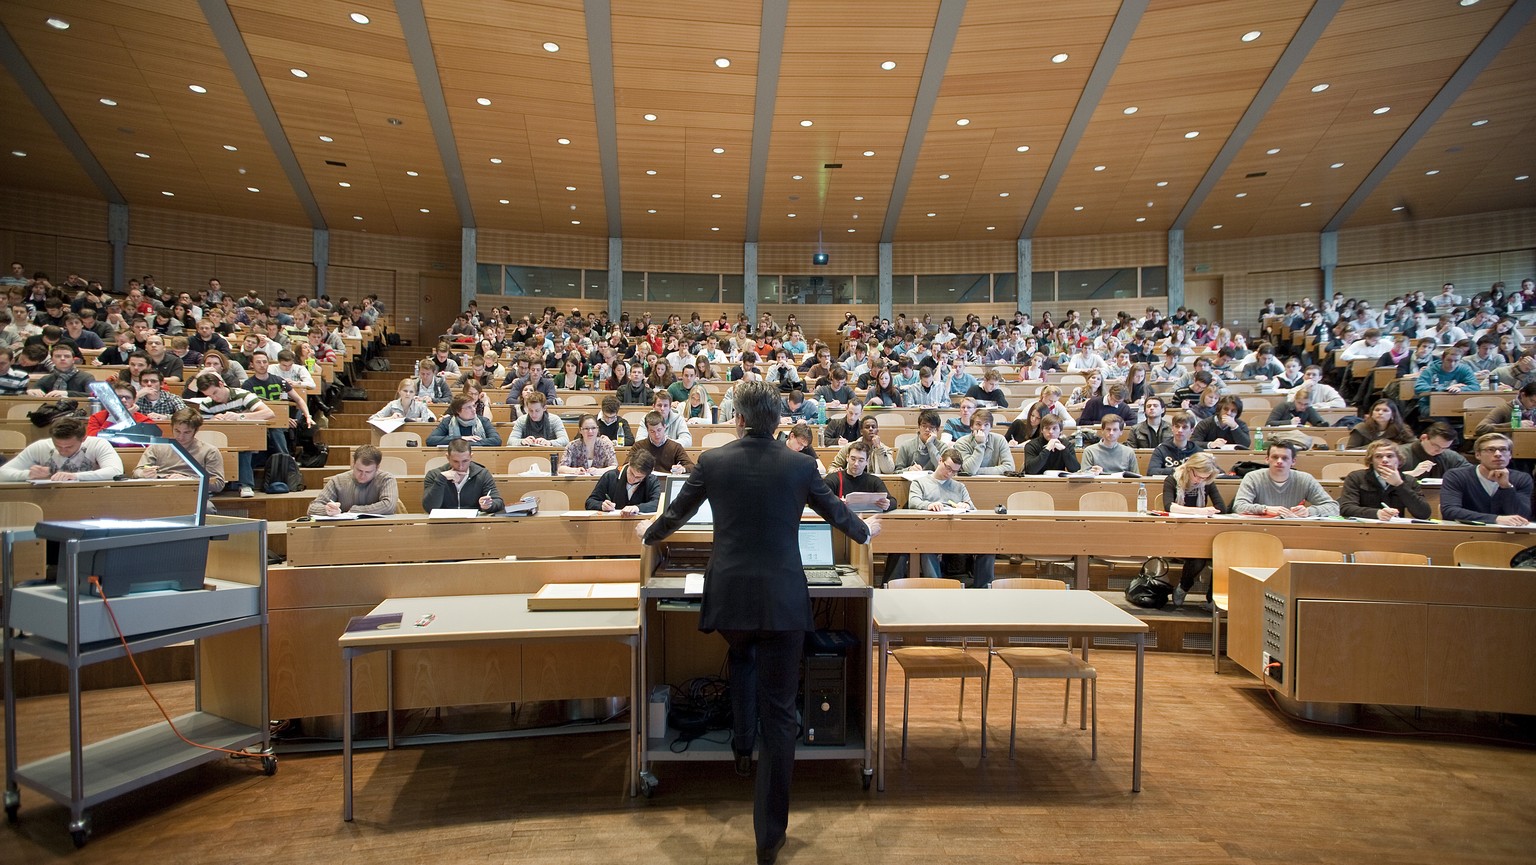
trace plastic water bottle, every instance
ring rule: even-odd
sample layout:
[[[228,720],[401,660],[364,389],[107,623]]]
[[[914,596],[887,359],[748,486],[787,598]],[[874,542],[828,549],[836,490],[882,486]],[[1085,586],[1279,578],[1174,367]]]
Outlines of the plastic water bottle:
[[[414,365],[413,372],[413,376],[419,376],[420,360],[416,360]]]
[[[1523,415],[1522,408],[1518,396],[1513,404],[1511,418],[1511,427],[1515,429],[1521,428]]]
[[[822,426],[826,425],[826,404],[825,400],[817,401],[817,425]]]
[[[1139,484],[1137,493],[1136,508],[1136,513],[1146,513],[1148,508],[1148,496],[1145,484]]]
[[[1081,451],[1083,444],[1083,435],[1080,429],[1074,433],[1073,444],[1075,450]]]
[[[1262,452],[1266,450],[1264,436],[1262,428],[1255,427],[1253,433],[1253,450]]]

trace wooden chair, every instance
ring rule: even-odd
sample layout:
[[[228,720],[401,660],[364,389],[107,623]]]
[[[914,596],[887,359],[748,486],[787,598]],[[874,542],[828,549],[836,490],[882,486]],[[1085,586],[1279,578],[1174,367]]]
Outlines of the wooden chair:
[[[1463,399],[1463,410],[1486,409],[1491,409],[1509,405],[1511,400],[1505,397],[1483,395],[1485,396],[1469,396]]]
[[[981,755],[986,756],[986,725],[989,678],[989,667],[967,653],[963,644],[960,648],[943,646],[905,645],[890,652],[903,670],[904,676],[901,759],[905,760],[907,748],[910,695],[910,683],[914,679],[958,678],[960,682],[960,699],[957,720],[963,720],[964,692],[965,679],[978,678],[981,684]],[[886,590],[964,590],[963,582],[951,579],[918,577],[894,579],[887,582]]]
[[[1285,562],[1344,563],[1349,561],[1349,556],[1345,553],[1339,551],[1311,548],[1285,548],[1282,552],[1282,557]]]
[[[726,431],[713,431],[705,434],[702,439],[701,446],[707,449],[722,446],[736,440],[737,436],[733,433]]]
[[[397,478],[408,474],[409,470],[406,461],[400,457],[386,456],[381,459],[380,469],[385,472]]]
[[[1220,673],[1220,635],[1221,621],[1228,607],[1230,568],[1249,566],[1278,567],[1283,563],[1284,544],[1275,536],[1260,532],[1234,532],[1221,532],[1213,540],[1211,587],[1212,611],[1212,650],[1214,671]]]
[[[1508,568],[1512,557],[1527,548],[1523,545],[1515,543],[1487,541],[1469,541],[1457,545],[1453,551],[1453,563],[1461,567],[1481,567]]]
[[[1339,481],[1355,471],[1359,470],[1364,467],[1358,463],[1330,463],[1323,466],[1319,474],[1319,479],[1323,481]]]
[[[1102,511],[1124,513],[1130,510],[1127,500],[1121,493],[1110,490],[1098,490],[1085,493],[1080,496],[1078,510],[1083,511]],[[1108,566],[1112,574],[1117,566],[1127,566],[1139,569],[1146,560],[1146,557],[1109,557],[1091,556],[1089,562]]]
[[[539,503],[539,516],[545,516],[549,515],[560,516],[571,509],[568,493],[561,490],[549,489],[536,489],[528,491],[525,495],[534,495]]]
[[[597,398],[591,394],[570,394],[564,400],[565,407],[577,407],[598,406]]]
[[[1056,511],[1055,502],[1050,493],[1040,490],[1012,492],[1008,497],[1005,508],[1010,511]],[[1076,560],[1074,556],[1052,555],[1035,556],[1025,555],[1024,558],[1034,563],[1037,572],[1064,565],[1075,571]]]
[[[898,413],[887,413],[878,411],[872,412],[866,411],[865,417],[873,416],[876,417],[879,423],[879,429],[884,430],[895,427],[904,427],[909,426],[906,416]]]
[[[0,451],[9,452],[19,451],[25,448],[29,443],[24,433],[18,430],[6,429],[0,431]]]
[[[514,456],[509,459],[506,470],[508,475],[521,475],[527,472],[531,468],[537,470],[536,474],[549,476],[549,462],[547,456]]]
[[[1356,551],[1352,556],[1354,563],[1365,564],[1418,565],[1428,565],[1432,562],[1427,555],[1407,552],[1375,551]]]
[[[398,431],[382,434],[379,447],[384,448],[397,447],[422,446],[422,438],[419,433],[408,431]]]
[[[424,465],[424,473],[429,472],[438,467],[447,465],[448,461],[447,456],[442,454],[426,458]]]
[[[898,449],[904,445],[908,441],[914,440],[918,438],[918,434],[914,432],[899,433],[895,438],[892,447]]]
[[[44,578],[46,574],[45,541],[37,541],[16,544],[14,563],[15,572],[11,578],[17,582]],[[45,518],[42,508],[34,502],[20,501],[0,502],[0,530],[19,529],[32,529]]]
[[[1064,680],[1065,690],[1062,724],[1067,722],[1072,680],[1077,680],[1086,684],[1091,683],[1093,708],[1092,759],[1096,760],[1096,670],[1083,658],[1079,658],[1070,651],[1040,647],[994,647],[989,655],[989,678],[991,657],[995,656],[1003,661],[1013,673],[1013,683],[1009,754],[1010,759],[1014,757],[1016,737],[1018,684],[1020,678],[1039,679],[1059,678]],[[1024,589],[1067,590],[1067,585],[1063,581],[1048,579],[1007,578],[992,581],[992,589]],[[1087,729],[1087,703],[1081,703],[1081,729]]]
[[[620,416],[627,420],[634,431],[636,436],[643,436],[645,427],[644,422],[645,416],[649,413],[649,409],[622,411]]]
[[[36,409],[45,402],[51,402],[38,397],[36,402],[16,404],[11,405],[8,410],[7,419],[25,419],[28,413]]]
[[[200,429],[197,434],[197,439],[207,444],[218,449],[228,449],[229,445],[227,434],[219,430],[210,430]]]

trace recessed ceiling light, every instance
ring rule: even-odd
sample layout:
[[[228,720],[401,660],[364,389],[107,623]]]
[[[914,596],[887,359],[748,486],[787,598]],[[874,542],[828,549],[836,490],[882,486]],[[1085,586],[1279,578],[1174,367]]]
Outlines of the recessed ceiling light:
[[[20,150],[14,150],[10,152],[13,156],[20,157],[25,157],[28,155],[26,151]]]
[[[1406,209],[1406,205],[1398,205],[1391,208],[1392,212],[1398,212],[1402,211]]]
[[[390,117],[385,120],[389,125],[397,127],[403,126],[403,120],[394,117]]]
[[[792,180],[797,181],[803,180],[803,176],[798,174],[792,176]]]
[[[813,121],[809,119],[799,121],[799,125],[802,127],[809,127],[813,126]]]
[[[206,87],[201,85],[193,84],[188,87],[193,92],[199,94],[205,94],[208,92]]]
[[[488,106],[492,105],[492,100],[486,97],[478,97],[476,100],[477,104],[484,106]]]
[[[876,155],[874,150],[865,150],[862,155],[866,157],[872,157]]]
[[[1084,206],[1078,205],[1073,207],[1073,210],[1076,212],[1084,210]]]
[[[1480,119],[1472,122],[1471,125],[1474,127],[1480,127],[1486,125],[1489,121],[1486,119]]]
[[[1217,230],[1219,230],[1223,228],[1223,224],[1214,224],[1213,226],[1212,224],[1212,229]]]
[[[648,209],[647,212],[649,214],[656,214],[658,211],[655,209]]]
[[[407,170],[406,172],[407,176],[414,177],[420,176],[418,172],[414,170]]]
[[[1096,172],[1101,172],[1106,170],[1107,166],[1103,165],[1097,165],[1092,168]]]
[[[260,189],[256,187],[252,186],[248,186],[247,189],[248,192],[259,193]]]
[[[798,215],[797,214],[792,212],[787,214],[788,219],[789,218],[794,218]]]
[[[1028,152],[1031,148],[1027,145],[1020,145],[1015,148],[1016,152],[1023,153]]]
[[[333,137],[326,135],[319,135],[319,140],[325,143],[331,143],[334,141]]]
[[[342,181],[338,183],[339,187],[344,188],[350,188],[352,184],[348,182]]]
[[[1184,134],[1185,139],[1193,139],[1199,136],[1199,131],[1189,131]]]
[[[938,175],[938,179],[943,180],[950,179],[951,175],[947,173],[943,173]]]
[[[731,65],[731,61],[725,57],[719,57],[714,60],[714,64],[719,68],[727,68]]]
[[[718,199],[722,198],[722,194],[718,193],[714,193],[710,195],[712,199]]]
[[[55,17],[51,17],[46,20],[47,25],[58,30],[66,30],[70,28],[70,23],[63,19]]]
[[[646,170],[646,174],[650,176],[655,176],[657,173],[657,171],[653,169],[651,170]]]
[[[360,221],[364,218],[360,215],[353,215],[351,219],[356,220]]]
[[[109,98],[102,98],[98,101],[103,105],[109,107],[114,107],[119,104],[116,100]]]
[[[969,125],[971,121],[967,118],[960,118],[955,121],[957,126],[965,126]]]
[[[1235,194],[1235,198],[1245,198],[1248,194],[1245,192],[1240,192]]]
[[[1001,192],[1000,194],[999,192],[999,197],[1006,198],[1010,196],[1010,192]]]
[[[1436,169],[1437,170],[1429,170],[1425,171],[1425,176],[1432,176],[1436,175],[1440,173],[1440,171]]]
[[[505,205],[509,205],[511,200],[507,199],[498,199],[499,204]]]
[[[888,60],[881,63],[880,65],[882,69],[887,71],[892,70],[897,66],[896,62]]]
[[[721,229],[717,226],[714,226],[709,230],[714,231],[718,231]]]
[[[552,41],[547,41],[542,44],[543,49],[550,53],[557,53],[560,49],[559,44]]]
[[[864,200],[864,196],[860,195],[859,196],[855,196],[854,195],[853,200],[857,201],[861,201]]]
[[[1058,53],[1050,58],[1051,62],[1058,64],[1065,62],[1070,56],[1066,53]]]
[[[349,14],[349,17],[352,21],[360,25],[366,25],[370,23],[370,18],[365,14],[358,12],[354,12]]]
[[[723,154],[726,152],[724,148],[720,147],[716,147],[711,149],[714,154]]]
[[[1312,202],[1302,202],[1299,206],[1304,208],[1312,206]]]
[[[1319,93],[1329,89],[1330,85],[1327,83],[1320,83],[1315,85],[1311,88],[1311,92],[1315,93]]]
[[[140,151],[133,154],[137,157],[145,159],[149,159],[151,155],[145,152]]]
[[[305,70],[300,68],[291,68],[290,73],[297,78],[304,79],[309,77],[309,73]]]
[[[1137,217],[1135,220],[1136,222],[1141,223],[1146,221],[1146,217]]]
[[[996,226],[987,226],[986,229],[988,231],[994,231],[996,228]]]
[[[1135,114],[1139,110],[1139,106],[1129,106],[1123,109],[1122,113],[1126,115],[1131,115]]]
[[[848,228],[846,233],[855,233],[856,229],[852,228]]]
[[[564,188],[568,191],[573,192],[577,191],[577,187],[573,186],[568,186]]]
[[[1158,187],[1165,187],[1168,185],[1168,181],[1164,180],[1162,181],[1158,181],[1155,185]]]
[[[937,215],[936,212],[929,212],[925,214],[928,217],[934,217]]]
[[[571,219],[570,224],[575,225],[580,225],[582,221],[578,220],[572,220]]]
[[[653,113],[648,113],[643,115],[643,119],[649,122],[653,122],[657,120],[658,116]]]
[[[502,159],[498,157],[491,157],[489,160],[491,164],[497,165],[502,164]]]
[[[174,193],[170,191],[162,191],[161,194],[167,197],[174,197]]]
[[[1151,208],[1155,206],[1155,202],[1149,200],[1146,204],[1147,208]]]
[[[222,146],[226,151],[237,152],[238,148],[234,145],[227,144]]]
[[[571,143],[570,139],[561,137],[563,138],[557,138],[557,143],[561,145],[568,145]]]
[[[1271,155],[1275,155],[1280,152],[1280,148],[1271,148],[1266,150],[1266,154]]]
[[[856,220],[860,218],[860,216],[858,213],[854,213],[850,215],[852,219]]]
[[[1372,113],[1376,115],[1381,115],[1390,112],[1390,106],[1383,106],[1378,108],[1374,109]]]
[[[1476,4],[1480,0],[1459,0],[1459,5],[1465,7],[1469,7]]]
[[[1245,33],[1240,37],[1241,41],[1246,43],[1255,41],[1262,35],[1262,31],[1254,30]]]
[[[419,208],[419,212],[422,213],[430,213],[430,210],[427,208]]]
[[[1514,178],[1517,181],[1524,181],[1529,179],[1529,175],[1519,175]]]
[[[1337,169],[1343,167],[1345,163],[1341,162],[1337,162],[1330,165],[1330,169]]]

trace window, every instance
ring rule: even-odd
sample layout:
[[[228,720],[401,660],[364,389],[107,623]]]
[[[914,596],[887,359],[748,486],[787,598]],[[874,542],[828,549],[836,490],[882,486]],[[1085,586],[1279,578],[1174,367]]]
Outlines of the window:
[[[479,294],[498,295],[502,294],[502,269],[500,265],[492,264],[476,264],[476,292]]]
[[[584,297],[588,299],[606,300],[608,296],[608,274],[607,270],[588,269],[583,271],[585,288]]]
[[[621,299],[625,302],[643,302],[645,298],[645,273],[636,271],[624,271],[622,278],[623,287]]]
[[[1032,302],[1037,303],[1049,303],[1054,302],[1056,289],[1056,274],[1052,272],[1033,272],[1031,276],[1032,290]]]
[[[914,301],[914,287],[915,275],[909,274],[905,275],[892,275],[892,304],[906,304]]]
[[[779,278],[775,276],[759,276],[757,280],[758,284],[757,297],[759,303],[776,304],[781,302],[779,291]]]
[[[805,304],[842,304],[850,302],[854,292],[852,276],[835,275],[817,273],[806,275],[784,275],[783,280],[783,302]]]
[[[993,286],[993,301],[1000,303],[1016,303],[1018,299],[1016,274],[1012,272],[992,274]]]
[[[1141,268],[1141,296],[1145,298],[1168,296],[1168,289],[1167,266]]]
[[[744,279],[743,275],[725,274],[721,276],[721,289],[722,293],[721,302],[733,304],[744,304]]]
[[[647,301],[652,302],[681,303],[718,303],[720,278],[718,274],[657,273],[647,273]]]
[[[990,274],[952,274],[950,275],[921,275],[917,277],[916,299],[918,303],[985,303],[991,300]]]
[[[1105,301],[1137,297],[1137,270],[1133,268],[1096,270],[1064,271],[1060,272],[1058,302],[1089,300]]]
[[[878,299],[879,279],[877,274],[869,274],[867,275],[856,275],[855,280],[855,295],[848,302],[876,303]]]
[[[506,296],[517,296],[561,298],[580,298],[582,275],[580,270],[528,267],[508,265],[504,268]]]

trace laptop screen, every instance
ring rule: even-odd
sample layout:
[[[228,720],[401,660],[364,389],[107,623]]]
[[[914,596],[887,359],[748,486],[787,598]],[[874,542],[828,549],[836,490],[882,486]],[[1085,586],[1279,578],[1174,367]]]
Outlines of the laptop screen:
[[[712,530],[713,526],[712,510],[707,499],[700,504],[698,511],[682,526],[683,530]],[[663,511],[677,498],[687,480],[687,476],[669,476],[665,479]]]
[[[99,381],[94,381],[89,386],[92,395],[107,412],[113,423],[107,429],[116,430],[135,425],[135,421],[112,386],[111,382]]]
[[[798,541],[802,566],[808,568],[828,568],[834,565],[832,538],[832,527],[824,522],[801,522],[798,533]]]

